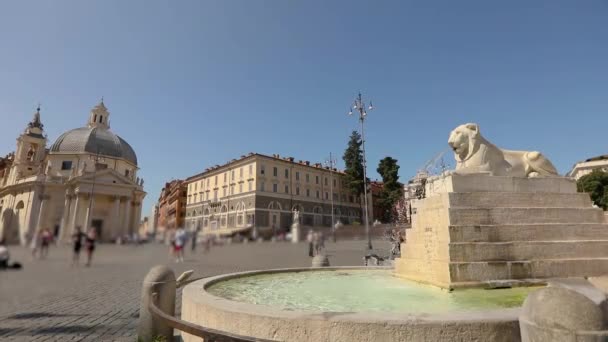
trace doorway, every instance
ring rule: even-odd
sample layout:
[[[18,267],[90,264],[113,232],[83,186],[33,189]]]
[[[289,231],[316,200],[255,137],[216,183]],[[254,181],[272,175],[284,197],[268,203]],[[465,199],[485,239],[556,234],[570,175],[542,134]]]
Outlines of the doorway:
[[[103,220],[99,219],[93,219],[91,222],[91,226],[95,229],[98,241],[102,240],[102,232]]]

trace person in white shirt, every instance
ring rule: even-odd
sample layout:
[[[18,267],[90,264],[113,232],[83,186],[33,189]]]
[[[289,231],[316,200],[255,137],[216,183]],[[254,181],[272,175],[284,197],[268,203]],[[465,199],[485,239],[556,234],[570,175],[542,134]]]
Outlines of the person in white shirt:
[[[4,242],[4,240],[0,241],[0,269],[4,269],[8,268],[8,264],[10,259],[10,254],[7,247]]]

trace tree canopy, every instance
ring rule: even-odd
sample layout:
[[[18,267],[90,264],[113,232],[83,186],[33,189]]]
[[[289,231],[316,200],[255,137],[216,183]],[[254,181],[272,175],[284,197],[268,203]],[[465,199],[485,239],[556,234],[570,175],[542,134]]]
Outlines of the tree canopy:
[[[581,177],[577,182],[577,188],[579,192],[586,192],[590,194],[592,200],[596,205],[604,210],[608,210],[608,172],[603,171],[598,169],[599,170],[594,170],[590,173]]]
[[[364,174],[363,167],[363,157],[361,136],[357,131],[353,131],[351,135],[346,149],[343,156],[343,159],[345,163],[345,185],[351,194],[359,197],[364,191],[364,183],[363,178]]]
[[[381,221],[386,223],[393,222],[397,219],[396,205],[403,197],[403,185],[398,181],[399,177],[398,173],[399,167],[397,160],[389,156],[387,156],[380,161],[378,166],[377,171],[381,176],[383,181],[383,186],[378,198],[378,205],[381,209],[382,216],[380,218]]]

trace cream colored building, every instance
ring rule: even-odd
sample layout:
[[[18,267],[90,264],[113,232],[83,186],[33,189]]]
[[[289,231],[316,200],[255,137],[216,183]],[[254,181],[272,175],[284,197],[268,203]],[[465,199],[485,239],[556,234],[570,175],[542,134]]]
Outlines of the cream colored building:
[[[137,176],[138,171],[136,154],[128,143],[110,130],[109,121],[110,114],[102,102],[92,109],[86,126],[65,132],[47,150],[47,139],[41,122],[39,109],[18,139],[16,149],[9,166],[0,173],[0,237],[11,243],[25,244],[42,229],[48,228],[61,240],[67,241],[76,228],[94,227],[102,241],[110,241],[122,235],[136,232],[140,221],[141,204],[144,197],[143,182]]]
[[[580,178],[585,175],[590,173],[596,169],[602,170],[608,172],[608,155],[603,155],[591,158],[590,158],[575,164],[572,169],[566,176],[572,177],[578,180]]]
[[[305,226],[330,227],[332,223],[331,216],[331,203],[333,198],[335,221],[339,220],[344,224],[360,221],[362,207],[358,199],[350,195],[343,186],[343,173],[323,167],[319,164],[312,165],[306,161],[295,161],[292,157],[282,158],[277,155],[269,156],[251,153],[221,166],[217,165],[187,179],[186,229],[199,230],[205,234],[230,235],[237,232],[250,230],[254,235],[288,231],[293,221],[293,211],[298,210],[301,224]]]

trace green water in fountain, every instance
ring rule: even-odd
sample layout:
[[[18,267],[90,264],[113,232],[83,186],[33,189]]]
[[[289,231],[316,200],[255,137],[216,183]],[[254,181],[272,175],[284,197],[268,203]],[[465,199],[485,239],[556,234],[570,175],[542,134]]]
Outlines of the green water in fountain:
[[[449,312],[516,307],[521,305],[527,294],[535,288],[519,288],[487,290],[483,289],[467,289],[450,292],[435,287],[423,285],[396,277],[388,270],[341,270],[339,271],[308,271],[253,275],[219,282],[209,287],[207,291],[216,296],[240,302],[277,307],[282,309],[293,310],[337,312],[384,312],[407,313],[445,313]]]

